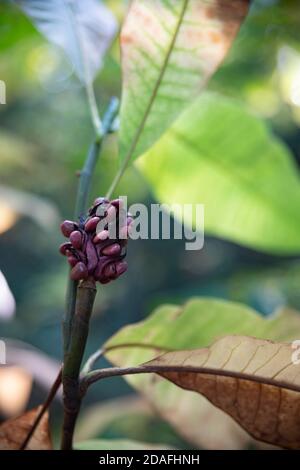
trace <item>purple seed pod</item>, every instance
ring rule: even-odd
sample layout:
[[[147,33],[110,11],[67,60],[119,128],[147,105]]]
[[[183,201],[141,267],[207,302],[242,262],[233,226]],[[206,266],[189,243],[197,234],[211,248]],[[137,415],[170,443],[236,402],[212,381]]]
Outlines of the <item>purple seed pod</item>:
[[[87,260],[87,266],[89,274],[93,274],[93,273],[96,268],[99,261],[97,254],[97,252],[94,244],[90,238],[87,242],[86,252]]]
[[[88,219],[85,224],[85,231],[88,232],[93,232],[95,231],[98,224],[100,220],[100,218],[98,217],[91,217],[93,218]]]
[[[111,281],[114,277],[115,273],[114,263],[110,257],[108,257],[102,256],[98,264],[94,274],[96,280],[103,284],[104,282],[105,284],[107,280]],[[112,265],[112,267],[109,266]]]
[[[126,261],[120,261],[116,263],[116,271],[118,276],[122,275],[123,273],[127,271],[128,265]]]
[[[82,235],[80,231],[76,230],[71,233],[69,239],[75,249],[81,249],[82,245]]]
[[[87,279],[88,277],[88,271],[86,265],[82,262],[78,262],[72,269],[70,275],[72,280],[78,281],[80,280]]]
[[[102,249],[102,254],[106,256],[116,256],[120,254],[121,252],[121,248],[120,244],[116,243],[113,244],[108,246]]]
[[[69,237],[72,232],[78,228],[78,225],[72,221],[68,220],[63,221],[60,226],[62,234],[67,238]]]
[[[110,206],[107,210],[106,219],[108,223],[111,222],[115,221],[116,219],[117,214],[117,210],[114,206]]]
[[[89,209],[87,218],[80,221],[80,228],[76,222],[70,221],[66,221],[61,224],[61,230],[64,236],[68,237],[69,241],[60,246],[60,252],[67,257],[68,262],[72,268],[70,275],[73,280],[79,281],[84,279],[91,278],[103,284],[106,284],[117,278],[127,270],[127,264],[124,258],[126,255],[126,249],[128,232],[133,219],[130,214],[125,213],[123,207],[123,201],[119,199],[111,201],[104,198],[97,198],[94,202],[93,206]],[[98,223],[105,218],[105,224],[104,229],[97,233],[97,229]],[[110,228],[114,227],[116,223],[116,228],[120,228],[120,233],[112,234]]]
[[[104,230],[100,232],[93,238],[93,243],[95,243],[96,244],[106,240],[109,238],[109,232],[106,230]]]
[[[112,279],[114,278],[116,274],[116,270],[115,265],[114,263],[110,263],[105,267],[104,272],[105,277],[110,278],[108,279]]]
[[[119,199],[114,199],[116,200],[113,200],[109,203],[113,206],[118,210],[122,207],[123,207],[123,201]]]
[[[71,267],[74,267],[79,261],[75,256],[71,255],[67,258],[69,264],[70,264]]]
[[[67,256],[70,251],[72,248],[72,247],[71,243],[67,242],[62,244],[61,243],[59,250],[62,255]]]
[[[89,215],[93,215],[96,214],[98,207],[103,204],[107,205],[109,202],[109,200],[103,197],[98,197],[100,198],[96,198],[94,202],[92,207],[89,210]]]
[[[107,198],[101,197],[97,197],[99,198],[96,198],[91,209],[97,208],[100,205],[104,203],[109,203],[109,200]]]

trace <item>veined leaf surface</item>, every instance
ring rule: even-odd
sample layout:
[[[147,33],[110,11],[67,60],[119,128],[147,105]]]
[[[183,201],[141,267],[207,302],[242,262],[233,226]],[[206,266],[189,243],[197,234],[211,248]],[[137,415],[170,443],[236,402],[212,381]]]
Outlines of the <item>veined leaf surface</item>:
[[[225,57],[248,10],[249,0],[133,0],[121,34],[123,85],[122,93],[120,135],[120,149],[121,159],[126,162],[140,155],[151,146],[200,91]]]
[[[255,438],[282,447],[294,449],[300,449],[300,366],[292,362],[293,349],[289,343],[275,343],[250,337],[240,336],[228,336],[218,340],[208,348],[204,349],[169,352],[147,363],[145,367],[157,368],[159,374],[184,389],[200,393],[210,400],[213,404],[230,415]]]
[[[170,305],[163,305],[158,308],[145,320],[135,324],[124,327],[107,342],[106,347],[119,347],[108,352],[107,357],[113,364],[123,367],[135,366],[154,358],[165,350],[171,350],[194,349],[206,347],[221,336],[234,334],[241,335],[252,335],[258,337],[281,341],[287,341],[300,337],[300,315],[291,311],[283,311],[266,319],[250,308],[237,303],[205,298],[195,298],[182,306]],[[228,415],[211,405],[205,398],[197,394],[188,394],[173,384],[150,374],[144,374],[136,376],[127,376],[126,380],[146,397],[160,415],[173,425],[181,435],[198,447],[202,447],[210,449],[235,449],[244,448],[249,442],[249,437]],[[201,426],[200,422],[205,422],[205,427]]]
[[[148,181],[160,203],[171,204],[204,204],[205,214],[205,233],[220,237],[259,250],[282,255],[300,253],[300,181],[298,169],[288,148],[270,132],[265,123],[253,114],[242,104],[235,100],[213,93],[205,93],[184,113],[154,146],[137,163]],[[191,215],[183,213],[186,226],[193,224]]]

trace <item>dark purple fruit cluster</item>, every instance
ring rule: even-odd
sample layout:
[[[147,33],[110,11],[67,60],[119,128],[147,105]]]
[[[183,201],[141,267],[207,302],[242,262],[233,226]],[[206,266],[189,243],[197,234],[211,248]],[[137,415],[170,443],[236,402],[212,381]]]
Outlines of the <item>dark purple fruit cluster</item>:
[[[82,222],[78,223],[67,220],[61,224],[62,234],[70,240],[60,246],[60,252],[67,257],[68,261],[71,266],[71,279],[79,281],[91,277],[102,284],[106,284],[117,278],[127,270],[127,264],[124,260],[126,253],[126,248],[129,228],[133,220],[131,216],[125,213],[122,204],[122,200],[118,199],[110,201],[104,198],[97,198],[88,213],[88,217]],[[111,228],[114,223],[114,237],[110,238]]]

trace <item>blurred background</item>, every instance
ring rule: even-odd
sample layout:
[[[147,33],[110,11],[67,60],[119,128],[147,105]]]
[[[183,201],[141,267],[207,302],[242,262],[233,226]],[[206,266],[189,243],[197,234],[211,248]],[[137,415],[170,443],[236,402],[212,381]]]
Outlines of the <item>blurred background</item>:
[[[57,251],[62,239],[59,230],[60,220],[72,218],[77,181],[75,174],[81,167],[93,133],[84,93],[72,74],[72,70],[60,52],[46,41],[19,10],[9,2],[2,0],[0,4],[0,79],[6,82],[6,104],[0,106],[0,337],[7,341],[9,366],[0,368],[0,418],[5,419],[41,402],[57,372],[62,357],[61,327],[68,267]],[[89,340],[87,354],[95,350],[121,326],[143,319],[158,305],[165,302],[181,303],[192,296],[210,296],[244,302],[266,316],[283,305],[300,309],[300,265],[297,258],[268,256],[215,238],[206,237],[204,248],[201,252],[185,252],[184,241],[131,241],[128,252],[129,272],[112,285],[100,287]],[[275,133],[285,141],[292,151],[296,161],[300,163],[300,10],[298,0],[255,0],[250,13],[227,60],[211,81],[209,88],[240,99],[267,121]],[[120,379],[106,381],[90,390],[84,406],[81,427],[81,437],[127,437],[140,440],[189,447],[170,427],[152,414],[143,400],[137,399],[127,384]],[[116,39],[94,84],[99,105],[102,112],[112,95],[120,96],[119,45]],[[95,176],[92,198],[105,194],[117,167],[117,144],[115,136],[109,136]],[[151,192],[136,169],[130,167],[119,186],[117,195],[127,194],[130,202],[153,203]],[[127,2],[120,0],[106,2],[121,23],[125,13]],[[61,407],[59,396],[53,408],[52,424],[57,431],[61,422]],[[109,399],[111,403],[103,413],[102,402]],[[95,407],[101,408],[95,419]]]

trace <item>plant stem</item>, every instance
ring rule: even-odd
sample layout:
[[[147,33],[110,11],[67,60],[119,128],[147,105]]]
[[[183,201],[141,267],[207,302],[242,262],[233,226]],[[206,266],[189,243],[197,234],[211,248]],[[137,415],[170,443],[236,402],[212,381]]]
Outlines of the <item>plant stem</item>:
[[[75,312],[73,320],[69,348],[65,354],[64,361],[63,374],[62,378],[64,391],[64,418],[62,440],[61,446],[62,450],[72,450],[73,435],[76,421],[81,405],[81,398],[79,392],[79,373],[88,335],[90,317],[92,313],[96,292],[95,282],[89,279],[80,283],[78,288]]]
[[[154,371],[142,365],[140,366],[136,366],[123,368],[115,367],[110,367],[102,369],[95,370],[89,373],[81,379],[80,384],[80,395],[84,396],[89,386],[96,382],[105,378],[128,375],[132,375],[144,373],[148,373],[157,372],[157,366]]]
[[[156,350],[157,351],[172,352],[174,349],[164,347],[148,343],[131,342],[133,343],[122,343],[109,346],[105,347],[105,346],[94,353],[88,358],[85,364],[82,369],[81,374],[82,378],[86,375],[91,372],[96,362],[102,357],[111,351],[119,349],[130,348],[136,348]]]
[[[86,211],[88,198],[92,179],[104,138],[110,131],[118,110],[119,102],[117,98],[113,98],[108,107],[103,119],[103,132],[101,136],[96,137],[90,148],[83,168],[80,173],[80,177],[76,202],[75,215],[78,218],[85,214]]]
[[[91,183],[92,178],[98,158],[103,138],[95,140],[91,145],[84,165],[80,172],[80,176],[77,194],[75,209],[75,214],[77,220],[84,215],[87,208],[87,204]]]
[[[91,281],[84,281],[78,286],[77,282],[69,280],[68,284],[67,295],[66,310],[63,322],[64,359],[63,378],[64,400],[64,419],[62,443],[62,449],[71,449],[74,429],[76,420],[80,407],[80,399],[78,391],[78,379],[81,362],[84,352],[88,331],[88,324],[91,313],[96,292],[95,285],[91,286]],[[75,210],[75,219],[77,220],[86,213],[90,189],[95,168],[105,136],[110,132],[118,111],[119,101],[117,98],[113,98],[108,107],[103,119],[102,133],[97,135],[89,150],[84,166],[81,172],[77,194]]]
[[[119,105],[119,101],[116,97],[112,98],[103,118],[103,133],[100,139],[96,134],[95,140],[91,145],[82,170],[80,173],[79,182],[76,199],[74,218],[77,220],[86,213],[93,174],[99,157],[103,141],[106,135],[110,132],[118,111]],[[69,279],[67,289],[65,314],[63,320],[63,332],[64,352],[66,353],[69,347],[69,343],[76,301],[76,296],[78,283]]]
[[[87,100],[88,100],[91,117],[96,135],[100,139],[103,134],[103,129],[101,119],[100,120],[97,104],[93,85],[91,80],[87,81],[86,80],[85,88],[87,96]]]
[[[66,306],[65,311],[62,322],[63,338],[64,355],[66,353],[69,347],[69,344],[72,326],[72,322],[74,314],[75,308],[78,282],[74,281],[69,278],[68,280],[66,296]]]
[[[273,378],[268,378],[247,373],[219,368],[212,368],[204,366],[165,365],[153,364],[146,363],[139,366],[135,366],[122,368],[116,367],[110,367],[93,371],[91,372],[81,379],[80,384],[80,395],[83,396],[90,385],[102,379],[111,377],[149,373],[155,373],[161,375],[169,373],[184,374],[191,373],[232,378],[239,380],[244,380],[253,383],[258,383],[275,387],[279,387],[296,392],[300,392],[300,388],[298,384],[290,383],[284,380],[280,381]]]

